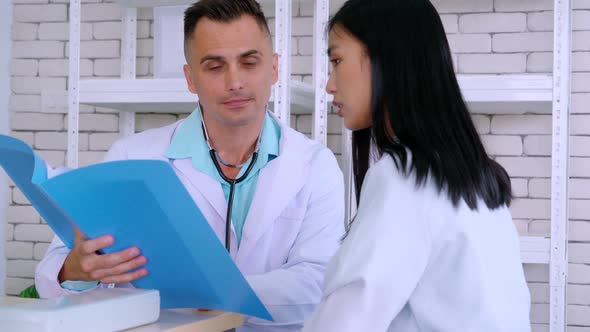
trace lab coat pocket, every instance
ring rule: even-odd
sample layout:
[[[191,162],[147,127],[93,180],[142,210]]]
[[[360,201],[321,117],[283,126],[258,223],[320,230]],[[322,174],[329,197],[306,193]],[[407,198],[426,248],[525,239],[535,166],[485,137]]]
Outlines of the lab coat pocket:
[[[302,207],[286,207],[281,213],[279,216],[279,219],[290,220],[302,220],[305,216],[306,209]]]
[[[273,229],[272,240],[274,253],[271,262],[271,268],[276,268],[280,267],[287,262],[291,250],[294,246],[301,228],[306,212],[305,208],[295,208],[287,207],[280,214],[275,221]]]
[[[293,244],[296,239],[305,217],[306,212],[306,208],[290,207],[286,207],[280,214],[277,218],[274,225],[274,238],[286,243],[289,244],[289,248]]]

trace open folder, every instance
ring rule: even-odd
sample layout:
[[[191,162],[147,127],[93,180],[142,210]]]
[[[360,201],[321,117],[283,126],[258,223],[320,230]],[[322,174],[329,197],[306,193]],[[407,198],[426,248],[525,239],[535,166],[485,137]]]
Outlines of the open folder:
[[[271,316],[249,285],[168,163],[156,160],[130,160],[109,162],[81,168],[47,179],[46,163],[25,143],[12,137],[0,135],[0,164],[31,203],[59,237],[70,249],[74,243],[74,227],[78,227],[85,236],[92,238],[108,234],[114,235],[115,244],[103,250],[107,254],[133,246],[138,247],[147,259],[148,276],[132,282],[136,288],[160,290],[161,308],[199,308],[229,311],[271,320]]]

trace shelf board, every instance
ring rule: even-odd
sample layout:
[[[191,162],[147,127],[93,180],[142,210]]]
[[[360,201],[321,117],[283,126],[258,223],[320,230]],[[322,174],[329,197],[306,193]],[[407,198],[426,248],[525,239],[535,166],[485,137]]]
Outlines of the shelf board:
[[[120,6],[128,8],[146,8],[163,6],[192,5],[197,0],[115,0]],[[274,0],[258,0],[259,3],[274,3]],[[294,2],[300,2],[305,0],[294,0]]]
[[[187,90],[186,81],[182,78],[174,79],[146,79],[124,80],[116,79],[94,80],[80,80],[80,102],[84,104],[135,112],[180,113],[190,113],[195,107],[199,98]],[[552,80],[550,75],[459,75],[458,80],[471,113],[500,114],[550,113],[552,106]],[[291,81],[291,114],[308,114],[312,113],[314,102],[314,92],[311,85],[298,81]],[[328,96],[328,101],[332,100],[332,96]]]
[[[550,260],[550,238],[542,237],[520,236],[520,242],[521,258],[523,263],[536,264],[549,264]]]
[[[99,79],[97,80],[80,80],[80,103],[94,106],[117,109],[121,111],[142,112],[173,113],[189,113],[196,107],[198,100],[197,96],[188,91],[185,79],[137,79],[133,80],[111,79]]]
[[[163,6],[189,5],[192,5],[196,0],[116,0],[114,1],[123,7],[130,8],[145,8]]]
[[[199,97],[188,90],[185,79],[142,79],[128,80],[114,79],[80,80],[80,103],[100,107],[116,109],[122,111],[149,113],[190,113],[195,109]],[[291,114],[309,113],[314,102],[314,95],[310,85],[297,81],[291,81]],[[272,96],[270,105],[272,109]]]
[[[505,74],[503,75],[458,75],[458,80],[464,97],[472,113],[501,114],[544,113],[551,113],[552,107],[552,79],[551,75],[541,74],[524,74],[512,75]]]

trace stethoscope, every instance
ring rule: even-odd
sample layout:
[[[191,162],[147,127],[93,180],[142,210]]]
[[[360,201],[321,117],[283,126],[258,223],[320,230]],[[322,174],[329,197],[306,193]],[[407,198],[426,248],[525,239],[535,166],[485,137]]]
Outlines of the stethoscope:
[[[209,154],[221,178],[230,185],[230,192],[227,207],[225,234],[225,246],[228,252],[230,252],[231,219],[235,187],[238,184],[244,181],[248,176],[257,160],[262,134],[262,128],[261,130],[256,147],[250,158],[250,161],[245,172],[241,176],[236,179],[231,179],[226,176],[221,168],[220,163],[228,167],[235,168],[243,168],[247,162],[237,165],[226,163],[212,146],[211,146],[207,130],[202,112],[201,115],[202,124],[206,142],[209,148]]]

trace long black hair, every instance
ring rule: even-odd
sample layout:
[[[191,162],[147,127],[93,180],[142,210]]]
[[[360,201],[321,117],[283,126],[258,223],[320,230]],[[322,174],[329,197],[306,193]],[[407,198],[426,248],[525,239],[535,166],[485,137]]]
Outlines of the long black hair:
[[[371,62],[372,90],[371,110],[373,122],[371,128],[353,132],[353,165],[356,195],[360,198],[360,190],[369,165],[371,143],[375,146],[379,154],[391,154],[399,171],[407,175],[415,171],[417,186],[423,185],[429,176],[434,180],[439,191],[445,191],[456,207],[462,198],[472,210],[477,210],[480,197],[491,210],[510,203],[512,196],[509,176],[503,168],[488,156],[480,139],[463,98],[453,68],[451,52],[441,20],[434,6],[427,0],[348,0],[328,23],[328,30],[339,29],[355,38],[364,45]]]

